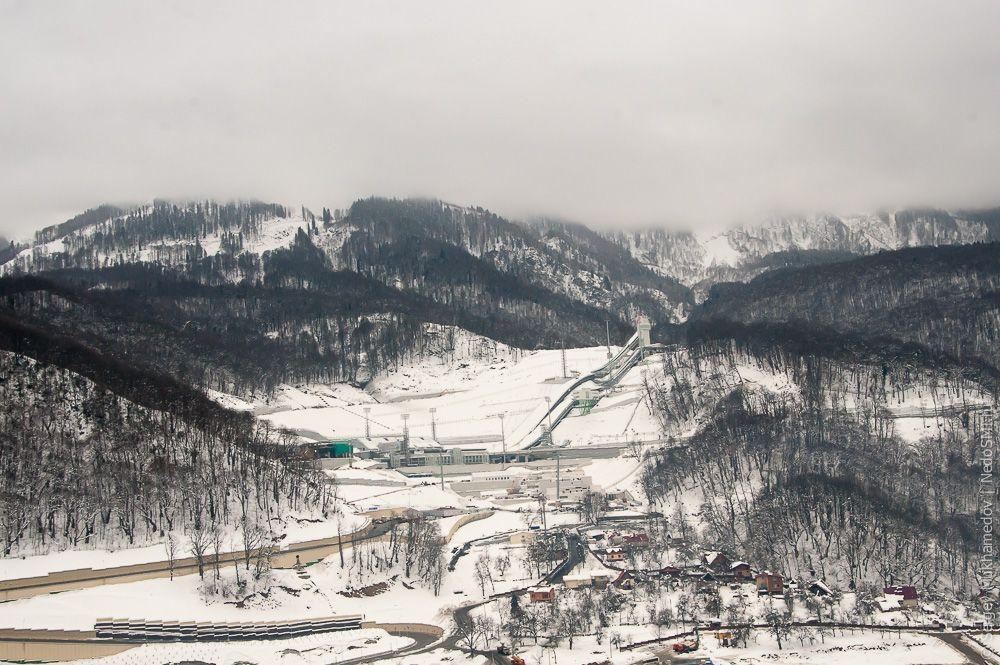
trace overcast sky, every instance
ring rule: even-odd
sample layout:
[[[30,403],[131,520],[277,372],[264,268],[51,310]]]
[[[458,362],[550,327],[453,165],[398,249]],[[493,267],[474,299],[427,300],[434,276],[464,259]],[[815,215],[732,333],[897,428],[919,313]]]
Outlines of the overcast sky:
[[[899,1],[678,2],[374,2],[370,0],[248,3],[0,0],[0,233],[19,237],[99,203],[149,200],[154,197],[250,197],[315,207],[338,207],[367,194],[435,196],[461,204],[480,204],[510,215],[551,214],[604,225],[717,226],[752,219],[773,210],[846,212],[918,204],[954,207],[1000,204],[1000,1]]]

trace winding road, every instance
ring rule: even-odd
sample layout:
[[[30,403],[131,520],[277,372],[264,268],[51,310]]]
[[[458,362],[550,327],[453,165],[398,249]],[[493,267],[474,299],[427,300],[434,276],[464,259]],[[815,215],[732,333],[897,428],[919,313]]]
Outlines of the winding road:
[[[949,646],[964,657],[969,664],[974,665],[998,665],[998,660],[987,658],[978,650],[966,642],[961,634],[957,633],[941,633],[934,636]]]
[[[359,665],[370,663],[389,658],[395,658],[425,652],[444,645],[439,645],[440,638],[421,632],[387,630],[392,635],[410,638],[415,642],[404,649],[387,651],[347,660],[342,660],[330,665]]]

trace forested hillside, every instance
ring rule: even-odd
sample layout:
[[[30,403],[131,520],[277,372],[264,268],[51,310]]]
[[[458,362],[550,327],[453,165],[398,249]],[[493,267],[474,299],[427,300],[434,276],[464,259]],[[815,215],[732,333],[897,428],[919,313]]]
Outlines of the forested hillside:
[[[228,203],[174,203],[163,201],[125,211],[105,205],[37,233],[34,246],[1,263],[5,274],[76,268],[93,269],[139,263],[151,263],[170,268],[203,283],[258,283],[264,279],[266,253],[293,245],[301,229],[335,269],[358,273],[400,290],[473,306],[485,296],[502,298],[495,308],[517,310],[517,301],[556,301],[600,309],[627,323],[640,313],[657,320],[681,321],[692,303],[690,291],[671,278],[656,274],[635,260],[627,251],[583,227],[553,223],[517,224],[480,208],[461,208],[433,200],[369,198],[357,201],[346,211],[323,210],[319,217],[308,210],[293,211],[278,205],[253,202]]]
[[[326,484],[316,471],[295,459],[295,449],[280,444],[280,436],[252,418],[215,408],[184,412],[177,398],[178,412],[142,406],[107,388],[109,383],[126,392],[146,390],[135,373],[113,377],[120,369],[95,357],[84,364],[104,367],[99,383],[59,366],[8,352],[0,352],[0,510],[0,542],[3,557],[61,549],[129,546],[157,542],[182,534],[205,551],[222,549],[222,538],[257,547],[268,546],[272,532],[272,520],[293,512],[319,515],[329,508]]]
[[[550,292],[571,301],[611,313],[619,321],[630,321],[640,313],[657,320],[682,320],[692,302],[690,291],[671,278],[659,276],[637,262],[631,255],[585,228],[556,223],[516,224],[485,210],[460,208],[429,200],[394,200],[374,198],[354,202],[344,221],[353,231],[338,253],[343,266],[404,289],[433,294],[445,291],[452,299],[470,306],[478,305],[484,297],[498,297],[521,286],[521,294]]]
[[[790,336],[831,331],[857,339],[884,339],[915,345],[965,364],[983,364],[1000,369],[1000,243],[956,246],[916,248],[882,253],[845,262],[807,268],[780,270],[762,275],[747,284],[723,284],[713,288],[708,299],[691,315],[692,327],[708,332],[726,322],[776,325],[787,327]]]
[[[994,243],[905,249],[807,267],[777,269],[743,284],[717,284],[684,325],[660,327],[659,334],[677,345],[649,381],[649,398],[661,416],[663,431],[677,437],[693,425],[696,432],[652,456],[641,481],[649,498],[671,514],[681,500],[699,507],[695,524],[676,514],[674,527],[695,532],[709,544],[797,577],[818,578],[871,595],[882,585],[905,582],[959,596],[974,596],[993,581],[978,578],[981,449],[998,440],[994,415],[1000,401],[1000,297],[1000,246]]]
[[[105,205],[39,232],[31,249],[12,246],[0,280],[0,314],[54,336],[69,336],[122,362],[164,373],[188,384],[246,396],[270,392],[283,382],[363,381],[415,353],[415,331],[425,323],[453,325],[523,349],[603,344],[607,328],[614,343],[627,339],[637,314],[674,322],[685,316],[691,302],[688,289],[639,265],[628,253],[585,229],[559,224],[516,224],[481,209],[456,208],[437,201],[365,199],[345,211],[314,213],[256,202],[177,204],[163,201],[127,210]]]
[[[691,343],[685,350],[664,355],[660,369],[649,379],[649,396],[663,419],[665,431],[676,432],[693,419],[700,424],[694,434],[656,453],[644,469],[641,483],[648,498],[664,508],[675,531],[793,576],[823,579],[840,588],[863,589],[904,581],[965,596],[992,582],[975,578],[980,545],[977,527],[980,443],[998,435],[989,413],[997,404],[997,384],[987,385],[966,377],[960,368],[918,367],[885,353],[880,360],[787,349],[781,342],[717,340]],[[697,507],[698,520],[693,524],[676,508],[681,501]]]
[[[601,340],[605,317],[600,310],[573,303],[566,298],[502,277],[478,304],[453,298],[443,290],[426,296],[388,286],[356,272],[336,271],[303,231],[291,247],[265,253],[258,280],[237,283],[204,283],[169,268],[142,263],[87,270],[59,270],[32,276],[0,278],[0,324],[7,320],[7,332],[0,341],[13,350],[22,331],[11,327],[16,321],[55,337],[71,337],[129,365],[154,369],[189,384],[244,395],[270,391],[284,381],[359,381],[401,361],[414,351],[415,332],[423,322],[454,325],[521,347],[571,345]],[[617,321],[611,330],[616,339],[624,339],[629,330]]]

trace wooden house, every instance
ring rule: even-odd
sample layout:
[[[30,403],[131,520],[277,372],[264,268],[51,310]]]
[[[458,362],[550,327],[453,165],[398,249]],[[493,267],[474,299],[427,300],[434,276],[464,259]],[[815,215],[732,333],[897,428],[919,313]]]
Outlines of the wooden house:
[[[755,584],[759,594],[776,595],[781,595],[784,591],[784,582],[783,577],[779,574],[768,571],[762,571],[755,576]]]

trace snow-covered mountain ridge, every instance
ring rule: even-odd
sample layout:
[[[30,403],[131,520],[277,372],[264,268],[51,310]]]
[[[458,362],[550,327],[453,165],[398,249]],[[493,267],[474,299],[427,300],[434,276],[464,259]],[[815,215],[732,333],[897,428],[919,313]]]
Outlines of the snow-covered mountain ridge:
[[[511,222],[482,209],[457,207],[435,201],[368,199],[354,203],[349,211],[316,215],[307,209],[252,202],[228,203],[157,203],[125,210],[104,206],[37,233],[33,242],[0,256],[0,276],[70,268],[90,270],[130,264],[151,264],[177,271],[204,282],[219,284],[259,280],[266,269],[265,254],[293,246],[300,232],[322,253],[331,270],[357,272],[394,288],[438,298],[460,276],[454,273],[473,272],[485,282],[502,281],[506,276],[592,308],[613,312],[619,320],[629,320],[642,313],[658,320],[682,320],[689,310],[690,292],[682,285],[639,264],[629,253],[595,234],[586,236],[574,227],[540,227]]]
[[[807,265],[908,247],[965,244],[1000,240],[1000,210],[950,212],[941,210],[900,210],[896,211],[846,216],[825,215],[773,218],[754,224],[740,226],[716,233],[678,232],[661,229],[609,233],[608,237],[625,248],[643,264],[694,289],[701,299],[712,284],[725,281],[745,281],[776,267]]]
[[[290,247],[301,230],[326,257],[332,269],[360,272],[393,287],[437,297],[444,285],[434,282],[426,264],[439,259],[451,268],[462,270],[441,248],[455,248],[473,264],[464,270],[492,269],[584,305],[609,312],[625,322],[642,313],[661,322],[682,322],[714,283],[747,280],[772,269],[828,263],[877,252],[917,246],[977,243],[1000,239],[1000,211],[904,210],[845,216],[819,215],[774,218],[713,233],[656,229],[596,232],[579,225],[545,221],[525,223],[511,222],[486,210],[423,200],[364,199],[335,216],[325,209],[319,217],[308,209],[261,203],[155,203],[130,209],[102,206],[39,232],[32,243],[8,249],[0,255],[0,275],[68,268],[92,269],[143,262],[181,271],[195,263],[213,284],[259,278],[263,254]]]
[[[117,211],[106,218],[97,218],[82,226],[71,225],[67,231],[62,229],[66,224],[44,229],[36,234],[34,241],[0,266],[0,275],[66,267],[97,268],[130,263],[152,263],[166,267],[178,267],[188,262],[219,255],[247,253],[255,255],[291,246],[299,229],[308,230],[314,221],[306,209],[295,211],[279,206],[253,203],[235,204],[199,204],[190,209],[181,209],[158,202],[152,205]],[[333,248],[343,228],[333,226],[316,244]],[[171,216],[183,218],[180,224]],[[191,216],[185,225],[183,216]]]

